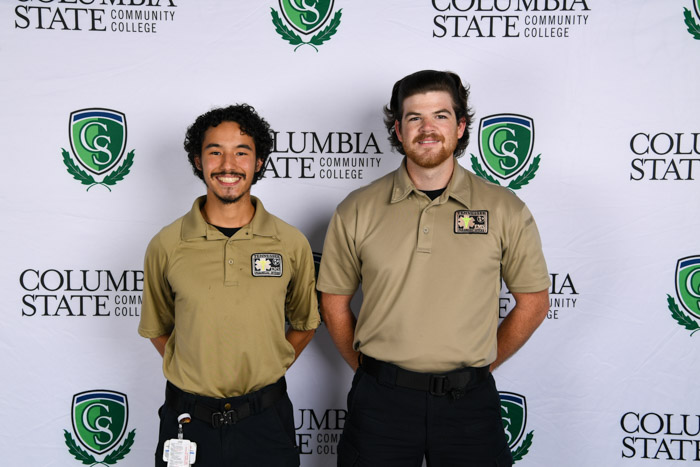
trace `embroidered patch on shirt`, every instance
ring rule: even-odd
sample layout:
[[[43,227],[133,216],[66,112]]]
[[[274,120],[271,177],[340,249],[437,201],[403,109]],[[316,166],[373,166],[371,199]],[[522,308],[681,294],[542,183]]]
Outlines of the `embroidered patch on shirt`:
[[[252,275],[256,277],[282,277],[283,267],[282,255],[275,253],[256,253],[251,255],[251,259]]]
[[[488,234],[488,210],[459,210],[455,211],[454,220],[454,233],[459,234]]]

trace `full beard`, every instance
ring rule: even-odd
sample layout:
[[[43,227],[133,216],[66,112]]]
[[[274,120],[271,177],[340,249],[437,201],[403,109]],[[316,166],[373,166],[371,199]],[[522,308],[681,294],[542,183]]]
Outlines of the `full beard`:
[[[436,135],[422,135],[413,139],[413,144],[409,147],[404,149],[407,157],[414,163],[420,167],[428,169],[437,167],[443,163],[453,155],[456,145],[450,147],[445,145],[443,137]],[[443,144],[440,148],[429,152],[423,152],[419,146],[421,141],[427,139],[442,142]]]

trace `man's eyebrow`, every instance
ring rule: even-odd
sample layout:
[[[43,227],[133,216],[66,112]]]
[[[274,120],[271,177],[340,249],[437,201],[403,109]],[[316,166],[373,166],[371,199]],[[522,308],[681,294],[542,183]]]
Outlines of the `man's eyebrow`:
[[[204,148],[204,149],[213,148],[218,148],[222,147],[222,145],[218,143],[208,143]],[[251,146],[247,144],[240,144],[235,147],[237,148],[242,148],[247,149],[252,151],[253,150]]]
[[[432,112],[432,114],[437,114],[446,113],[450,114],[451,113],[450,109],[444,108]],[[422,115],[422,113],[413,111],[409,111],[404,114],[404,117],[413,116],[418,116]]]

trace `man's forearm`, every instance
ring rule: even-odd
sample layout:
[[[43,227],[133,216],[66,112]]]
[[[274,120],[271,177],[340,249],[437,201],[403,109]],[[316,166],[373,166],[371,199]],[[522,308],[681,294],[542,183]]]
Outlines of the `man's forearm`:
[[[350,365],[353,370],[356,370],[359,364],[358,360],[359,354],[353,347],[356,319],[350,307],[350,302],[353,295],[338,295],[322,293],[321,300],[321,313],[330,335],[344,360]]]
[[[295,356],[294,361],[296,361],[301,353],[311,340],[315,332],[314,329],[306,331],[301,331],[293,329],[290,327],[287,331],[285,336],[288,342],[291,344],[295,351]]]
[[[490,367],[492,371],[518,351],[530,337],[545,318],[549,308],[548,290],[534,293],[512,293],[517,304],[500,325],[497,332],[497,357]]]
[[[164,353],[167,342],[170,336],[170,334],[166,334],[152,339],[150,339],[154,346],[161,356],[162,358],[164,355]]]

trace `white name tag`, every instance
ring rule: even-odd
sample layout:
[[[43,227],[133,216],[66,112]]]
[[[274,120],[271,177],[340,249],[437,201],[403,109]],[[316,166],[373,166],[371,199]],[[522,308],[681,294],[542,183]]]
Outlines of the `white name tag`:
[[[196,457],[196,443],[185,439],[173,439],[165,441],[163,455],[163,460],[167,462],[167,467],[187,467],[195,463]]]

